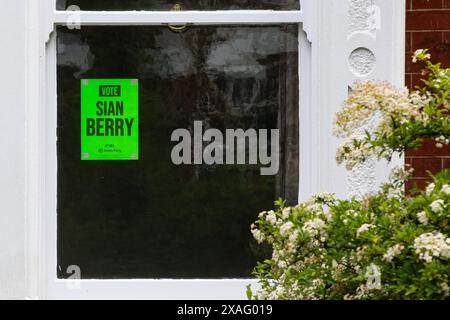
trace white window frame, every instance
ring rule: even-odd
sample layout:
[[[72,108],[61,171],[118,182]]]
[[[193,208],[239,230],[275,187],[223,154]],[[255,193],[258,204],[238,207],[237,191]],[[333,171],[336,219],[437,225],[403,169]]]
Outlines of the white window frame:
[[[335,164],[334,151],[339,141],[332,136],[332,123],[333,115],[348,92],[348,85],[357,79],[375,78],[390,81],[402,86],[404,77],[404,19],[399,18],[405,14],[404,1],[374,0],[383,10],[382,23],[386,23],[392,32],[375,37],[363,33],[348,38],[347,4],[352,0],[331,1],[327,0],[301,0],[301,11],[278,11],[256,10],[222,11],[156,12],[80,12],[81,25],[154,25],[191,23],[202,25],[249,24],[278,24],[295,23],[299,25],[300,129],[300,201],[315,192],[324,191],[335,192],[339,195],[347,195],[351,187],[346,179],[347,173]],[[245,299],[245,285],[257,283],[252,280],[81,280],[79,289],[67,280],[58,280],[56,274],[56,186],[57,168],[56,145],[57,104],[56,93],[56,41],[54,31],[56,25],[66,23],[69,14],[74,12],[56,12],[55,0],[27,0],[29,16],[28,63],[27,119],[26,204],[27,237],[26,244],[27,296],[34,298],[86,299]],[[350,75],[346,64],[349,48],[368,47],[379,57],[386,55],[371,74],[363,77]],[[384,180],[384,166],[374,167],[377,182]],[[339,1],[347,5],[336,6]]]

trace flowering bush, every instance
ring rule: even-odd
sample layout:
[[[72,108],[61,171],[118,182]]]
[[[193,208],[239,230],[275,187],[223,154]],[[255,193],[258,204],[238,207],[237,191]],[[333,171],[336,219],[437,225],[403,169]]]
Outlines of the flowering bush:
[[[390,182],[382,186],[379,192],[360,199],[341,200],[330,194],[320,194],[294,207],[286,207],[283,200],[276,201],[277,210],[261,213],[251,228],[254,238],[260,243],[269,243],[273,249],[272,258],[258,264],[254,273],[260,280],[260,288],[254,293],[249,286],[248,294],[251,299],[450,299],[450,170],[439,173],[425,191],[416,191],[413,197],[404,194],[404,185],[412,173],[401,168],[392,172]],[[439,64],[432,64],[427,50],[418,50],[414,57],[414,61],[425,61],[429,75],[425,88],[412,93],[397,89],[386,83],[362,82],[356,84],[353,92],[337,116],[336,133],[347,141],[339,148],[337,160],[346,163],[348,170],[372,156],[390,159],[395,152],[402,152],[409,148],[419,146],[423,138],[437,137],[436,143],[439,148],[449,143],[450,123],[445,112],[449,110],[450,80],[450,70],[442,70]],[[358,130],[374,117],[378,120],[372,132],[355,135]]]
[[[450,170],[437,176],[426,192],[408,199],[399,191],[403,183],[397,176],[377,194],[368,196],[362,200],[339,200],[330,194],[317,195],[306,202],[294,207],[285,207],[282,200],[277,201],[278,211],[261,212],[259,219],[252,227],[252,233],[259,242],[268,242],[274,249],[272,259],[258,265],[255,272],[260,279],[261,289],[249,295],[255,299],[445,299],[449,297],[450,251]]]
[[[425,87],[410,93],[406,88],[401,90],[385,82],[356,82],[352,93],[344,104],[341,111],[337,114],[335,134],[339,137],[344,139],[344,143],[339,147],[336,158],[339,163],[344,163],[349,170],[359,163],[363,162],[372,156],[390,160],[395,152],[399,152],[418,147],[425,138],[435,137],[436,141],[436,146],[442,148],[445,144],[449,145],[450,125],[450,119],[446,115],[450,110],[450,69],[442,69],[440,64],[434,64],[429,60],[431,56],[424,50],[418,50],[415,54],[413,60],[417,62],[421,61],[425,63],[424,76],[428,75],[428,79],[424,83]],[[374,119],[378,120],[374,129],[361,132],[361,128]]]

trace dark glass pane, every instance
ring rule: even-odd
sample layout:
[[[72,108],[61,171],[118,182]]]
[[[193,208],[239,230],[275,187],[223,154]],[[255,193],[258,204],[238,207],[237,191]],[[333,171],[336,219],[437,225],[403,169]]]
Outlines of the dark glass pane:
[[[251,239],[250,226],[260,211],[272,208],[274,199],[280,195],[296,202],[298,191],[298,54],[297,25],[265,26],[192,27],[183,33],[174,33],[165,27],[84,27],[80,30],[57,29],[58,61],[58,276],[65,279],[67,266],[79,265],[82,278],[248,278],[257,260],[265,257],[267,253]],[[139,79],[139,161],[81,161],[80,154],[80,79],[106,79]],[[280,170],[276,176],[261,176],[259,165],[173,165],[170,152],[177,143],[171,141],[171,133],[178,128],[192,129],[194,121],[201,121],[204,128],[231,129],[280,129]]]
[[[57,0],[57,10],[64,10],[71,5],[77,5],[82,10],[102,10],[109,11],[113,10],[117,11],[122,10],[170,10],[175,4],[180,3],[185,10],[232,10],[247,9],[261,10],[265,9],[280,10],[300,10],[299,0],[196,0],[185,0],[181,1],[163,0]]]

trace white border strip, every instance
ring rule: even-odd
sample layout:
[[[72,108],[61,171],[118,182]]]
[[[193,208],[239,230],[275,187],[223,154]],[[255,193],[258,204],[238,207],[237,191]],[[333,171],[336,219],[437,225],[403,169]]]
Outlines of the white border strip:
[[[54,23],[58,25],[74,22],[74,19],[82,25],[151,25],[174,24],[222,25],[233,24],[279,24],[300,23],[304,20],[302,11],[284,11],[262,10],[241,10],[237,11],[231,10],[227,11],[187,11],[183,12],[151,11],[54,11],[53,18]]]
[[[201,280],[195,279],[193,280],[77,280],[55,280],[49,284],[47,299],[78,300],[171,300],[247,300],[246,291],[246,286],[251,285],[253,290],[260,288],[256,280],[235,279],[217,280]]]

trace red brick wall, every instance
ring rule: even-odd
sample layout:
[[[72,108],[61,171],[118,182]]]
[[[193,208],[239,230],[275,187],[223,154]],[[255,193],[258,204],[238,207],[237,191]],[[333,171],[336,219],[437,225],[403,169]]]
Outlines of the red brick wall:
[[[435,62],[442,62],[444,67],[450,67],[450,0],[406,0],[407,13],[406,24],[406,84],[409,88],[413,88],[421,83],[421,65],[411,63],[411,56],[416,49],[429,48]],[[421,188],[426,185],[428,175],[427,170],[435,173],[440,171],[445,168],[450,168],[450,146],[443,149],[437,149],[432,141],[427,141],[422,148],[408,152],[406,156],[406,163],[412,165],[415,169],[414,177],[411,186],[415,183]]]

